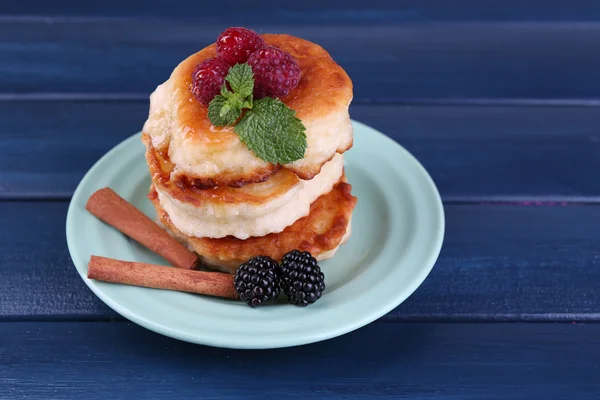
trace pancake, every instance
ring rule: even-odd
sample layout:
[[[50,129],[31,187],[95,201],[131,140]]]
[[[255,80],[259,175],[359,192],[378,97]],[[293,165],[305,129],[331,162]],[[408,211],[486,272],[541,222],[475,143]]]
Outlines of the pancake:
[[[309,214],[311,204],[320,196],[330,191],[343,174],[343,155],[338,154],[322,168],[321,173],[311,180],[303,181],[289,170],[281,170],[265,182],[249,184],[241,188],[221,187],[211,189],[197,190],[182,189],[166,180],[157,169],[158,163],[149,150],[147,155],[152,178],[162,207],[166,210],[176,228],[189,236],[218,238],[232,236],[240,239],[280,232],[300,218]]]
[[[146,151],[145,155],[149,171],[153,182],[159,191],[167,192],[174,199],[199,207],[207,203],[218,203],[223,205],[234,204],[263,204],[271,199],[276,198],[290,192],[294,192],[302,186],[302,180],[295,175],[292,171],[281,169],[275,173],[263,182],[248,184],[240,188],[235,188],[228,186],[213,187],[204,189],[200,189],[192,185],[187,185],[171,179],[171,173],[174,166],[162,157],[160,153],[153,147],[148,136],[144,133],[143,141],[146,146]]]
[[[351,215],[357,200],[351,193],[351,186],[342,178],[330,192],[319,197],[311,206],[309,215],[300,219],[280,233],[275,233],[259,237],[251,237],[245,240],[229,237],[217,239],[192,237],[184,234],[175,227],[166,211],[162,208],[156,191],[153,186],[148,196],[156,208],[158,221],[174,235],[185,243],[193,250],[199,254],[204,264],[213,268],[233,273],[240,264],[255,256],[262,255],[267,255],[279,261],[286,252],[296,249],[303,251],[309,251],[317,260],[321,260],[332,257],[340,245],[344,243],[350,235],[351,229]]]
[[[148,118],[144,125],[144,133],[149,136],[152,146],[162,159],[171,166],[171,180],[179,186],[203,189],[221,186],[241,187],[249,183],[263,182],[282,168],[291,171],[303,180],[311,179],[320,172],[322,166],[337,153],[342,153],[353,146],[353,133],[348,111],[352,96],[352,82],[346,73],[323,48],[313,43],[293,36],[278,34],[264,34],[263,37],[268,44],[277,46],[291,54],[300,65],[301,75],[298,86],[282,99],[305,124],[308,145],[304,158],[290,164],[276,165],[262,161],[243,144],[231,128],[214,128],[207,117],[207,107],[195,99],[189,89],[193,70],[202,61],[216,56],[216,48],[213,44],[190,56],[176,67],[167,81],[157,87],[150,97],[150,110]]]

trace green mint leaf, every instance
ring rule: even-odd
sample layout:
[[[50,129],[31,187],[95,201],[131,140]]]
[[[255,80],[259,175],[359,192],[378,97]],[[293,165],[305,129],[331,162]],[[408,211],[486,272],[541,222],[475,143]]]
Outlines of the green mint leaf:
[[[253,92],[254,84],[254,75],[251,68],[248,64],[237,64],[230,69],[225,79],[228,81],[233,91],[239,94],[243,98],[251,96]]]
[[[307,142],[304,125],[295,115],[295,111],[290,109],[280,100],[267,97],[254,101],[252,110],[247,111],[243,118],[235,125],[234,130],[241,140],[256,156],[265,161],[275,164],[287,164],[303,158],[307,147]]]
[[[242,107],[241,109],[242,102],[239,98],[233,97],[228,99],[221,95],[217,95],[210,103],[208,109],[208,117],[213,126],[228,126],[234,124],[241,115],[242,113]]]
[[[253,107],[253,102],[252,97],[248,97],[250,98],[245,99],[242,105],[242,108],[247,109],[252,109]]]
[[[224,118],[230,114],[237,119],[241,114],[242,108],[244,103],[239,94],[233,93],[225,102],[220,110],[219,115]]]
[[[219,116],[223,118],[228,114],[231,109],[231,102],[228,100],[226,100],[222,106],[221,110],[219,112]]]
[[[221,88],[221,95],[226,98],[226,99],[231,97],[233,94],[233,92],[232,92],[227,89],[227,85],[224,83]]]

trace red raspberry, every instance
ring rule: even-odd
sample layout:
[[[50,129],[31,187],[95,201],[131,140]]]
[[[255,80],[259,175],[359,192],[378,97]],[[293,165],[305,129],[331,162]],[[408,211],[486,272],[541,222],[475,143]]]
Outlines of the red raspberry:
[[[250,55],[257,50],[266,46],[266,43],[260,35],[254,31],[245,28],[237,27],[233,27],[227,29],[220,34],[216,42],[218,56],[232,66],[238,63],[245,63]]]
[[[248,63],[251,67],[255,75],[254,98],[269,97],[273,97],[277,98],[286,96],[289,92],[297,86],[300,78],[300,68],[292,56],[288,53],[274,46],[269,46],[252,53],[248,59]]]
[[[219,93],[229,69],[229,65],[219,58],[213,58],[204,61],[196,66],[196,68],[192,75],[192,84],[190,90],[201,103],[208,105],[213,98]]]

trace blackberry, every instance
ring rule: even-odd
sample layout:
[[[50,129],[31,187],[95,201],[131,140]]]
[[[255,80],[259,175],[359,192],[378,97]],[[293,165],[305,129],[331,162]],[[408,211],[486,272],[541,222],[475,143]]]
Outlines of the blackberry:
[[[252,307],[256,307],[276,298],[280,294],[279,279],[277,272],[278,266],[278,262],[267,256],[257,256],[242,264],[237,270],[234,279],[234,286],[240,298]]]
[[[315,258],[308,252],[301,252],[298,250],[293,250],[284,255],[281,265],[281,288],[287,296],[290,303],[304,307],[317,301],[321,296],[325,288],[324,275],[319,267]]]

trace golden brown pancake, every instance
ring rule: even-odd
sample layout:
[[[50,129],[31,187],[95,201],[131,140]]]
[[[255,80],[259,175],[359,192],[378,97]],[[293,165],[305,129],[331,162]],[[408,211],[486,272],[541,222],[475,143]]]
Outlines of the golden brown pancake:
[[[170,174],[173,166],[166,160],[149,144],[146,151],[146,158],[153,183],[163,191],[168,192],[173,198],[199,207],[206,202],[216,202],[224,204],[244,203],[261,204],[270,199],[285,194],[302,182],[292,171],[283,169],[272,175],[264,182],[249,184],[239,188],[224,186],[201,189],[194,185],[190,185],[181,180],[172,180]],[[145,135],[144,142],[147,143],[150,139]]]
[[[279,261],[286,252],[296,249],[303,251],[308,251],[319,260],[332,256],[338,246],[347,238],[350,227],[351,215],[357,200],[351,193],[351,187],[343,178],[330,192],[319,197],[311,206],[310,215],[300,219],[280,233],[257,237],[253,237],[243,240],[232,237],[227,237],[218,239],[190,237],[180,232],[173,224],[168,215],[161,207],[154,186],[150,191],[148,196],[156,209],[159,222],[169,229],[173,235],[181,240],[198,253],[205,264],[214,268],[230,272],[234,272],[240,264],[255,256],[262,255],[267,255]]]
[[[350,148],[353,142],[352,128],[347,109],[352,99],[352,82],[346,73],[321,46],[293,36],[267,33],[263,37],[268,44],[277,46],[291,54],[299,64],[301,75],[298,86],[281,100],[294,110],[305,125],[308,145],[304,158],[293,163],[281,166],[265,162],[256,157],[239,139],[232,129],[214,129],[207,116],[207,107],[195,99],[189,90],[192,74],[197,64],[216,55],[216,48],[213,44],[190,56],[176,67],[168,81],[159,86],[151,96],[151,104],[149,117],[143,130],[151,139],[151,143],[157,153],[171,168],[171,180],[185,186],[191,186],[201,189],[223,186],[240,187],[249,183],[263,182],[281,168],[289,170],[302,179],[311,179],[320,172],[321,167],[337,153],[342,153]]]
[[[265,182],[248,184],[239,189],[226,186],[200,190],[179,185],[170,180],[170,175],[163,162],[151,145],[146,150],[146,156],[153,183],[157,191],[162,208],[169,214],[172,222],[180,231],[189,236],[220,238],[228,236],[234,236],[240,239],[280,232],[300,218],[308,215],[311,203],[320,196],[330,191],[343,174],[343,155],[338,154],[321,168],[321,173],[311,180],[301,180],[291,171],[282,169],[273,175]]]

